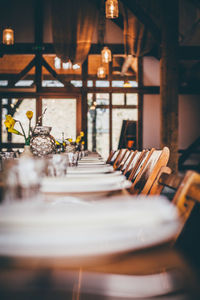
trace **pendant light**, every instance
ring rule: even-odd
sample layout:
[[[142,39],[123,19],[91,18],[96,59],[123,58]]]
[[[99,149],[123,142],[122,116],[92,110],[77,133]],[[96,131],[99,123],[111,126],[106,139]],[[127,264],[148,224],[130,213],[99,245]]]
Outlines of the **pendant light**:
[[[105,78],[106,76],[106,72],[105,67],[101,66],[100,66],[97,71],[97,77],[100,78]]]
[[[114,18],[118,18],[119,14],[119,9],[118,0],[107,0],[105,4],[106,16],[106,18],[112,19]]]
[[[13,45],[14,43],[14,32],[11,28],[7,28],[3,30],[3,44],[8,45]]]
[[[104,47],[102,51],[101,50],[102,62],[105,63],[109,63],[112,59],[112,55],[110,49],[108,47]]]

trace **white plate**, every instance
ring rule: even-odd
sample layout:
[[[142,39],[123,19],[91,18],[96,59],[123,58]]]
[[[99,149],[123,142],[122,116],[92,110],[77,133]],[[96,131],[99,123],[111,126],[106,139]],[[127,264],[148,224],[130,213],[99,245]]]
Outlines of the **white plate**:
[[[0,255],[8,256],[33,257],[44,257],[48,258],[52,257],[79,258],[102,256],[120,253],[126,251],[135,250],[155,245],[169,240],[177,233],[180,225],[176,208],[167,200],[161,197],[155,198],[145,198],[128,196],[119,199],[115,199],[91,203],[91,205],[66,205],[66,210],[63,205],[59,206],[43,204],[19,203],[15,205],[0,205]]]
[[[67,169],[67,173],[70,174],[75,174],[80,173],[78,174],[85,173],[91,173],[96,174],[100,173],[102,174],[114,172],[114,170],[112,166],[107,166],[107,165],[103,167],[91,167],[93,168],[89,167],[68,167]]]
[[[126,189],[130,187],[132,183],[126,179],[123,175],[119,176],[107,177],[94,178],[96,177],[90,178],[69,178],[65,177],[61,178],[57,177],[47,177],[42,179],[41,186],[41,191],[44,193],[81,193],[102,192],[106,192],[119,190]]]
[[[78,161],[78,163],[79,167],[81,165],[85,166],[83,165],[100,165],[101,167],[101,165],[105,166],[106,165],[104,161],[95,161],[97,160],[92,161],[88,160],[89,161],[83,161],[82,160]]]
[[[122,172],[120,171],[114,171],[116,172],[107,173],[103,174],[105,173],[96,173],[94,176],[94,173],[67,173],[66,177],[69,178],[85,178],[83,177],[90,178],[103,178],[107,177],[105,178],[120,176],[122,175]]]

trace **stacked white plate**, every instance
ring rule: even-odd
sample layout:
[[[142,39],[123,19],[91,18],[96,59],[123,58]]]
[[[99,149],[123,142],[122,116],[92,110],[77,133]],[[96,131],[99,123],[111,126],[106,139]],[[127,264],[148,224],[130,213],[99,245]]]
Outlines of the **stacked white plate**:
[[[161,197],[155,198],[145,198],[128,196],[126,197],[103,201],[90,203],[79,202],[75,205],[70,205],[71,201],[65,203],[53,205],[45,203],[20,203],[0,206],[0,256],[35,257],[39,257],[82,258],[102,256],[120,253],[148,247],[169,240],[176,234],[179,227],[179,221],[176,209],[169,201]]]
[[[129,188],[131,186],[131,182],[127,180],[125,176],[121,175],[116,176],[101,176],[97,177],[94,175],[93,177],[89,176],[81,177],[78,176],[74,177],[46,177],[42,179],[41,187],[41,191],[44,193],[85,193],[106,192],[115,191]]]

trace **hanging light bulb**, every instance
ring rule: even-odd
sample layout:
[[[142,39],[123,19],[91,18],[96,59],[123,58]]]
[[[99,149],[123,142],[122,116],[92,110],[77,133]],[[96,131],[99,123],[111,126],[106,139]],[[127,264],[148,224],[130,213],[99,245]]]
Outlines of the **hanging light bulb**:
[[[105,67],[101,66],[100,66],[97,71],[97,77],[100,78],[105,78],[106,74],[106,72]]]
[[[102,62],[105,63],[109,63],[112,59],[112,55],[110,49],[108,47],[104,47],[102,51],[101,52],[102,58]]]
[[[114,18],[118,18],[119,14],[119,11],[118,0],[107,0],[105,4],[106,16],[106,18],[112,19]]]
[[[57,57],[55,57],[54,60],[54,65],[56,69],[61,69],[61,59]]]
[[[13,45],[14,43],[14,31],[10,28],[6,28],[8,29],[4,29],[3,32],[3,44],[9,45]]]

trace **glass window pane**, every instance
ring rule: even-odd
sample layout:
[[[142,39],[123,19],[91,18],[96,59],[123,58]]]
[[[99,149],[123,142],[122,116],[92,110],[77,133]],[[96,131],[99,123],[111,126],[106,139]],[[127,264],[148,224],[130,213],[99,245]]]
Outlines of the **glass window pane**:
[[[33,80],[22,80],[18,81],[15,85],[16,86],[31,86],[33,84]]]
[[[109,87],[109,81],[99,80],[97,80],[96,83],[96,87]]]
[[[43,99],[42,102],[42,110],[43,112],[45,108],[47,108],[46,112],[43,118],[43,125],[52,127],[51,133],[55,138],[56,139],[61,139],[62,137],[62,132],[64,132],[64,137],[67,138],[72,138],[74,141],[76,137],[76,99]]]
[[[118,148],[119,141],[121,130],[123,120],[130,120],[137,121],[138,119],[138,110],[136,109],[113,109],[112,112],[112,149],[114,149],[114,150]]]
[[[2,108],[2,142],[7,142],[7,131],[5,126],[4,123],[6,116],[8,113],[7,108]]]
[[[101,94],[96,94],[96,101],[97,105],[109,105],[109,94],[107,93],[99,93]]]
[[[93,102],[93,94],[92,93],[88,93],[87,96],[88,104],[89,108],[92,104]]]
[[[109,153],[109,109],[103,109],[99,108],[97,109],[96,110],[96,148],[97,152],[101,154],[101,156],[105,159],[108,157]]]
[[[64,87],[64,84],[63,84],[57,80],[43,80],[42,83],[42,87]]]
[[[96,109],[88,111],[88,150],[93,151],[97,150],[105,160],[108,156],[109,152],[109,109],[99,108]]]
[[[0,80],[0,86],[7,86],[8,84],[8,80]]]
[[[82,81],[80,80],[72,80],[70,81],[73,86],[74,84],[74,87],[82,87]]]
[[[129,80],[129,84],[130,83],[132,87],[138,87],[138,83],[135,81],[133,81]]]
[[[31,126],[33,126],[34,128],[36,121],[36,100],[34,99],[25,99],[21,101],[19,106],[16,110],[15,115],[14,113],[13,118],[20,121],[24,129],[26,135],[28,135],[29,121],[26,115],[26,112],[30,110],[31,111],[33,111],[33,117],[31,121]],[[12,134],[12,142],[15,143],[24,143],[24,137],[19,135]],[[14,128],[19,131],[21,132],[22,131],[20,126],[19,123],[16,123]],[[17,102],[17,99],[13,99],[13,104]],[[7,134],[3,141],[6,142],[7,140]]]
[[[124,85],[124,81],[120,80],[116,81],[118,80],[114,81],[112,81],[112,87],[123,87]]]
[[[118,94],[120,93],[113,93],[112,96],[112,105],[124,105],[124,98],[125,98],[123,93]]]
[[[138,98],[137,94],[129,93],[127,93],[126,96],[126,104],[129,105],[138,105]]]
[[[93,87],[93,81],[92,80],[88,80],[87,83],[88,88],[89,87]]]

